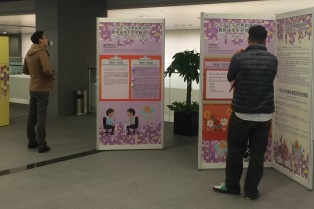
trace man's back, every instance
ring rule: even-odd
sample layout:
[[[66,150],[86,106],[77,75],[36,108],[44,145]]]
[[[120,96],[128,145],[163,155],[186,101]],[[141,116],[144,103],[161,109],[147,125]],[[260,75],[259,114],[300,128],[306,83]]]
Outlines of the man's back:
[[[251,45],[243,52],[235,55],[232,59],[230,66],[231,70],[229,70],[228,77],[229,80],[235,80],[235,90],[233,98],[232,107],[234,111],[241,113],[270,113],[274,112],[274,89],[273,82],[277,72],[277,68],[278,62],[277,58],[272,54],[268,52],[265,46],[257,45]]]
[[[30,85],[29,87],[30,91],[43,92],[51,91],[53,89],[54,83],[53,79],[54,73],[54,72],[51,67],[49,60],[48,53],[46,49],[38,44],[33,44],[27,53],[24,63],[23,68],[23,73],[25,74],[29,74],[30,76]]]

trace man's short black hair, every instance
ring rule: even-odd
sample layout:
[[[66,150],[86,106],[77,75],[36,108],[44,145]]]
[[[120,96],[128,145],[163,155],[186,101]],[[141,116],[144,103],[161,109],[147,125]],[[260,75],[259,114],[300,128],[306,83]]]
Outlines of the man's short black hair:
[[[267,37],[267,33],[268,33],[266,29],[264,29],[266,28],[260,25],[256,25],[249,28],[249,39],[251,42],[259,44],[263,44]]]
[[[39,39],[42,39],[43,37],[44,31],[37,31],[31,36],[31,40],[34,44],[38,44],[39,43]]]
[[[135,110],[132,108],[130,108],[126,111],[132,113],[134,117],[135,113]]]

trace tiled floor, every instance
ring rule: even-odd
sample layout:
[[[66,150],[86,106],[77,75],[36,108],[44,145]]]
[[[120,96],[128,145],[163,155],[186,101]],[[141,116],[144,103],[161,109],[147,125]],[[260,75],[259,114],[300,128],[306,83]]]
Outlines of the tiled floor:
[[[124,209],[213,209],[236,208],[273,209],[280,208],[293,209],[298,208],[302,209],[313,208],[314,202],[314,194],[299,184],[273,169],[265,169],[265,173],[259,188],[261,195],[257,201],[246,201],[242,194],[239,196],[219,194],[212,191],[211,187],[224,180],[224,170],[208,170],[198,171],[197,166],[197,137],[185,137],[172,134],[172,123],[165,123],[165,150],[111,151],[95,152],[96,121],[95,115],[49,118],[47,122],[47,140],[53,149],[49,152],[42,154],[26,148],[25,128],[27,111],[27,106],[19,105],[11,105],[11,126],[0,127],[0,171],[17,168],[14,172],[0,176],[0,209]],[[40,168],[36,166],[38,162],[54,162],[50,164],[38,164]],[[26,169],[28,164],[34,165],[31,170]],[[88,153],[81,158],[78,153]]]

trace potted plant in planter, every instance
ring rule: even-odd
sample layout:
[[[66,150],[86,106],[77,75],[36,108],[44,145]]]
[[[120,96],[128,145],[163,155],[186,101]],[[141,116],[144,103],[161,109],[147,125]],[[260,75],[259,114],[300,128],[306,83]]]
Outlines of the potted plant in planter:
[[[190,51],[187,50],[182,52],[177,53],[173,56],[173,60],[170,66],[165,70],[165,76],[171,77],[171,73],[178,72],[180,77],[183,77],[185,82],[187,82],[187,86],[186,101],[184,102],[174,102],[170,105],[166,105],[169,109],[174,111],[174,134],[186,135],[191,136],[198,134],[198,120],[199,104],[196,102],[191,102],[192,81],[199,83],[199,77],[200,57],[199,53],[194,50]]]

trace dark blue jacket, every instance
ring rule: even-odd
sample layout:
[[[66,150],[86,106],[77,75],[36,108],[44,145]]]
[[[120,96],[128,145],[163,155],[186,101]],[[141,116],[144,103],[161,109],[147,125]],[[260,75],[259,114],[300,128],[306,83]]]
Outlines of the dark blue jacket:
[[[277,57],[268,52],[266,47],[259,45],[249,45],[243,53],[235,54],[232,58],[227,77],[229,81],[236,80],[234,85],[235,89],[232,102],[232,108],[235,112],[244,113],[274,113],[274,79],[277,73],[278,63]]]

